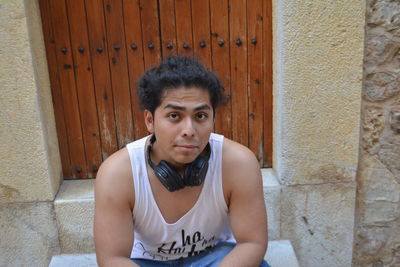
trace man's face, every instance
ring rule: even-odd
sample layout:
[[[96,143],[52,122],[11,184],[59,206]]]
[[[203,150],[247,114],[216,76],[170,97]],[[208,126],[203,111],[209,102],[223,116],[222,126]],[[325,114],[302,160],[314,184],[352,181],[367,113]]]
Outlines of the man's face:
[[[145,111],[145,121],[148,131],[155,134],[156,138],[152,151],[152,157],[153,161],[165,160],[174,166],[179,168],[188,163],[192,162],[204,149],[208,142],[210,134],[213,130],[214,116],[209,94],[208,91],[200,88],[191,87],[189,88],[182,88],[165,90],[163,95],[161,104],[155,109],[154,116],[148,111]]]

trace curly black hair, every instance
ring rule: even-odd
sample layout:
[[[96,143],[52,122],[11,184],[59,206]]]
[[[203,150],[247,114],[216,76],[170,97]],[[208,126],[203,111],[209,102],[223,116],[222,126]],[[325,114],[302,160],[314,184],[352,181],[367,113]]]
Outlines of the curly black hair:
[[[182,87],[195,87],[207,90],[209,93],[211,104],[214,112],[218,105],[225,103],[227,99],[224,93],[224,88],[221,82],[217,76],[202,65],[200,61],[196,59],[183,56],[171,56],[171,57],[164,59],[159,66],[152,68],[145,72],[138,82],[138,88],[137,92],[141,108],[148,110],[153,114],[155,110],[161,103],[164,90],[181,88]]]

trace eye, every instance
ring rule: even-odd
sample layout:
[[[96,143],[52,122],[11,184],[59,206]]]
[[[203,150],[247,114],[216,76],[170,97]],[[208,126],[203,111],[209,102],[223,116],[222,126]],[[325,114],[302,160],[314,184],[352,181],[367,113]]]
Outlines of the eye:
[[[170,113],[166,116],[169,118],[173,120],[177,120],[179,117],[180,116],[176,113]]]
[[[208,114],[204,113],[198,113],[197,115],[196,113],[196,118],[200,120],[206,120],[208,118]]]

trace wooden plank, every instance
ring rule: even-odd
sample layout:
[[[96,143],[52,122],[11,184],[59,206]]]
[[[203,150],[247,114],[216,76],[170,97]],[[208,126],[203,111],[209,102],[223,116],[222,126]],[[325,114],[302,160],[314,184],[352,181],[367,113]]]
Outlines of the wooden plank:
[[[247,25],[246,14],[246,0],[230,0],[230,12],[229,16],[230,22],[230,41],[231,63],[231,84],[232,116],[233,138],[236,141],[248,147],[248,95],[247,72],[247,40],[246,29]]]
[[[67,133],[66,125],[64,115],[64,110],[61,92],[61,87],[58,75],[55,41],[52,28],[50,7],[49,4],[49,0],[40,0],[39,2],[41,15],[44,39],[46,50],[47,59],[49,74],[51,88],[53,107],[55,115],[56,131],[57,129],[59,147],[62,165],[63,177],[72,177],[72,172],[71,163],[69,155],[69,151]]]
[[[248,50],[248,71],[249,101],[249,147],[255,154],[261,166],[263,165],[263,118],[264,114],[263,107],[264,109],[263,76],[263,50],[262,13],[263,11],[262,0],[253,0],[247,2],[247,28]]]
[[[272,167],[272,156],[273,134],[273,88],[272,49],[272,0],[264,0],[263,7],[263,31],[264,57],[263,55],[264,63],[264,129],[264,167]]]
[[[175,23],[175,0],[165,0],[159,1],[160,23],[161,30],[162,50],[162,57],[165,58],[177,54],[176,26]]]
[[[161,59],[160,34],[159,26],[158,11],[158,7],[157,0],[141,0],[140,3],[141,19],[144,55],[145,69],[148,69],[155,66],[159,64]]]
[[[118,149],[116,130],[113,99],[113,94],[111,84],[110,70],[108,60],[108,50],[106,40],[106,30],[105,25],[104,10],[102,1],[94,0],[85,0],[86,11],[88,28],[88,32],[93,73],[93,77],[96,99],[97,111],[99,120],[101,147],[102,160],[104,160]]]
[[[94,178],[102,160],[101,155],[99,129],[96,104],[93,81],[89,42],[88,37],[85,6],[83,1],[66,1],[67,5],[68,15],[70,18],[69,22],[72,52],[74,64],[75,76],[78,99],[85,149],[85,153],[87,165],[87,169],[85,174],[85,178]]]
[[[143,76],[144,70],[142,32],[140,16],[140,6],[136,0],[123,0],[124,21],[128,62],[128,66],[131,96],[132,109],[134,122],[134,135],[136,140],[147,135],[148,133],[144,123],[144,118],[143,111],[140,109],[137,94],[137,81],[142,74]]]
[[[210,9],[212,45],[211,44],[212,52],[212,69],[217,73],[225,88],[225,92],[228,96],[231,94],[230,87],[230,57],[229,34],[229,23],[228,0],[210,0]],[[224,105],[220,107],[217,111],[215,123],[215,132],[222,134],[228,138],[232,138],[232,121],[231,100]]]
[[[117,137],[119,149],[123,147],[128,143],[134,140],[134,128],[133,123],[130,91],[125,42],[125,38],[123,21],[122,0],[104,0],[105,13],[107,34],[108,38],[108,46],[110,65],[112,86],[113,90],[115,114],[116,119]]]
[[[191,0],[175,0],[175,7],[176,29],[178,49],[178,55],[193,56],[193,44],[192,29],[191,6]]]
[[[63,101],[64,105],[64,114],[66,123],[68,142],[70,150],[70,157],[73,170],[71,177],[63,177],[66,178],[85,178],[87,168],[85,156],[85,151],[81,129],[81,122],[79,112],[79,108],[75,82],[75,76],[73,68],[73,62],[70,41],[66,6],[64,1],[50,1],[50,7],[52,18],[53,29],[56,51],[57,62]]]
[[[192,0],[192,14],[193,32],[194,52],[194,56],[202,61],[202,62],[207,68],[211,69],[211,56],[210,19],[210,5],[209,0]]]

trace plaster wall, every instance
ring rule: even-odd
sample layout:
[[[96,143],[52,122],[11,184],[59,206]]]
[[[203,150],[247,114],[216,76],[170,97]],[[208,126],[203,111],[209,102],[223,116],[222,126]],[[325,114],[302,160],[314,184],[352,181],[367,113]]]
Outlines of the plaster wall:
[[[365,15],[365,1],[285,0],[273,0],[274,40],[274,148],[273,169],[282,186],[280,205],[280,238],[291,240],[298,257],[301,266],[351,266],[353,241],[355,200],[356,196],[356,177],[359,155],[361,97],[363,76],[363,62]]]
[[[358,152],[362,79],[362,72],[364,41],[365,1],[286,0],[274,0],[274,145],[274,168],[280,181],[285,185],[300,184],[313,184],[335,182],[354,182],[358,159]]]
[[[37,1],[14,1],[0,0],[0,62],[4,63],[0,69],[0,86],[1,90],[0,99],[0,123],[1,127],[0,136],[0,202],[43,201],[53,201],[61,180],[61,167],[51,97],[44,44],[39,9]]]

